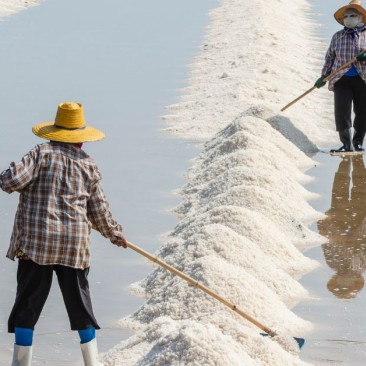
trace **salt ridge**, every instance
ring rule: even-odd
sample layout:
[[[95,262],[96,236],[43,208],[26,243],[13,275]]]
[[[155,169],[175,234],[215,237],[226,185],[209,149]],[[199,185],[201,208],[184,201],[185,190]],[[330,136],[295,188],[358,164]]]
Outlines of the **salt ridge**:
[[[41,0],[0,0],[0,19],[2,20],[7,17],[19,12],[25,10],[30,7],[35,6],[40,4]]]
[[[333,141],[336,137],[330,111],[331,102],[326,91],[318,90],[284,113],[278,112],[282,106],[313,85],[321,67],[321,60],[315,56],[324,54],[325,45],[313,35],[314,24],[309,20],[310,6],[306,1],[222,0],[219,6],[211,12],[211,20],[202,50],[191,66],[190,86],[182,90],[180,102],[167,108],[171,113],[164,117],[169,131],[183,138],[193,138],[204,143],[201,152],[186,175],[187,183],[177,192],[181,197],[181,203],[175,210],[180,220],[157,252],[158,257],[202,283],[272,329],[280,332],[278,341],[260,336],[257,328],[209,296],[159,267],[130,288],[147,300],[135,313],[120,321],[121,325],[136,330],[133,336],[110,350],[103,357],[104,365],[272,365],[309,365],[301,361],[291,336],[305,336],[312,328],[312,324],[293,313],[291,307],[310,296],[297,280],[320,264],[304,255],[304,250],[324,242],[324,238],[309,229],[309,224],[324,216],[312,208],[308,201],[316,196],[303,185],[311,179],[305,172],[315,164],[305,153],[314,153],[324,141]],[[330,108],[324,111],[324,103]],[[320,118],[323,126],[317,125]]]

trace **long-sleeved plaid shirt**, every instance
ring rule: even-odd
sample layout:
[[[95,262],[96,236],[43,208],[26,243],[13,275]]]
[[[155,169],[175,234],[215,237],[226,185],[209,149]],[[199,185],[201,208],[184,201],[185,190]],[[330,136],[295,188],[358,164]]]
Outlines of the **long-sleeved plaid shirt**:
[[[25,155],[19,163],[11,163],[10,167],[0,174],[0,188],[9,193],[16,191],[20,193],[19,202],[7,257],[11,259],[15,258],[17,250],[24,251],[32,261],[42,265],[57,264],[83,269],[90,266],[90,236],[91,228],[98,230],[101,234],[114,242],[123,236],[122,228],[113,218],[104,192],[101,183],[101,175],[94,161],[82,150],[72,144],[53,142],[38,145]]]
[[[322,70],[322,76],[327,76],[341,67],[355,57],[362,51],[366,49],[366,30],[354,33],[354,36],[344,30],[341,30],[334,34],[325,57],[325,63]],[[353,64],[357,70],[361,78],[366,82],[366,63],[357,61]],[[334,84],[352,67],[350,66],[339,71],[334,78],[330,80],[328,86],[329,90],[334,90]]]

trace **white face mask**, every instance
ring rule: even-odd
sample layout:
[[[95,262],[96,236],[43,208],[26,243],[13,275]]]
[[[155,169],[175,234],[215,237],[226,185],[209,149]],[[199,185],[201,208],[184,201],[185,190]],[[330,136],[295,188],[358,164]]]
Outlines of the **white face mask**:
[[[363,21],[361,14],[351,11],[350,12],[346,11],[344,15],[344,25],[348,28],[354,28],[357,26],[362,24],[362,19]]]

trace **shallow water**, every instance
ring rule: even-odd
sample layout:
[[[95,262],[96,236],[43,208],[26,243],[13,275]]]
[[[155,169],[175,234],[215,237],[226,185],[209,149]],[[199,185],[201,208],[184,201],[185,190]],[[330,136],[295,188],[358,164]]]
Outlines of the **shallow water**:
[[[343,158],[319,152],[314,158],[318,165],[306,173],[316,179],[306,187],[313,192],[318,193],[322,196],[311,203],[318,211],[328,213],[328,219],[314,224],[312,228],[329,237],[329,243],[306,251],[306,255],[319,261],[322,265],[319,269],[303,277],[300,281],[313,297],[310,301],[302,303],[294,308],[295,313],[314,323],[315,328],[313,333],[305,335],[306,343],[301,353],[301,358],[316,365],[342,365],[353,366],[366,364],[366,327],[364,319],[364,311],[366,304],[366,296],[364,286],[364,280],[366,241],[363,231],[364,220],[366,216],[366,198],[365,194],[366,172],[364,168],[364,156],[356,156]],[[333,15],[336,10],[347,3],[341,0],[323,2],[309,0],[313,10],[315,22],[319,24],[317,34],[323,38],[326,50],[333,34],[342,28],[334,19]],[[330,146],[326,146],[322,150],[329,151]]]
[[[300,281],[310,292],[313,299],[302,303],[295,307],[295,313],[312,322],[315,327],[314,332],[306,336],[306,345],[301,353],[301,358],[316,365],[360,365],[365,363],[366,357],[366,332],[364,318],[366,303],[366,292],[364,288],[364,273],[366,265],[366,178],[365,159],[363,155],[357,155],[342,157],[320,153],[314,158],[319,164],[307,173],[316,179],[306,187],[311,191],[321,194],[321,198],[311,203],[318,210],[327,214],[327,218],[314,224],[314,229],[329,239],[328,243],[308,251],[306,255],[319,261],[322,265],[319,269],[303,277]]]
[[[160,120],[164,107],[174,102],[179,88],[184,87],[186,82],[187,64],[196,53],[208,21],[208,10],[217,4],[212,0],[179,2],[167,0],[149,1],[143,0],[125,1],[109,0],[101,2],[91,1],[47,0],[41,5],[11,17],[0,23],[2,52],[0,56],[0,66],[2,71],[0,95],[3,102],[1,111],[2,131],[0,138],[1,169],[6,168],[10,161],[17,160],[40,140],[31,134],[31,125],[54,118],[58,103],[69,99],[83,102],[87,123],[106,131],[107,139],[98,143],[85,145],[85,150],[95,158],[103,175],[104,185],[114,216],[123,224],[128,240],[154,253],[160,243],[160,236],[173,228],[177,220],[169,210],[176,206],[180,200],[172,194],[172,190],[181,187],[184,181],[183,175],[198,150],[195,143],[173,139],[158,130],[164,127]],[[128,285],[145,277],[152,267],[136,253],[115,247],[95,232],[92,238],[92,262],[90,282],[95,314],[102,328],[98,333],[99,350],[104,352],[129,334],[116,326],[118,319],[135,311],[143,300],[129,293]],[[77,334],[70,331],[66,314],[56,280],[36,329],[34,344],[34,365],[81,365],[81,358]],[[6,322],[15,296],[16,264],[5,258],[18,197],[1,193],[0,198],[0,231],[2,235],[0,250],[0,286],[2,293],[0,300],[0,365],[10,364],[14,336],[7,334]]]

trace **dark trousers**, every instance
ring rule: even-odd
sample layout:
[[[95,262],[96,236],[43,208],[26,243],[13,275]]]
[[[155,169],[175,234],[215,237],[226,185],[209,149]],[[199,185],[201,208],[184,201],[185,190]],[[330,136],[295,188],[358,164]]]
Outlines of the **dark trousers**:
[[[87,277],[89,272],[89,268],[83,270],[59,265],[39,265],[30,260],[24,260],[20,259],[18,264],[17,279],[17,290],[15,302],[8,321],[8,329],[9,333],[14,333],[15,327],[29,328],[34,329],[50,291],[54,270],[56,273],[70,322],[71,330],[82,330],[93,326],[97,329],[100,329],[95,318],[93,313],[88,281]]]
[[[344,76],[334,84],[334,104],[335,114],[336,130],[341,131],[352,127],[352,121],[351,117],[352,107],[352,103],[355,116],[353,126],[355,131],[353,141],[362,144],[366,129],[366,85],[360,76],[349,77]]]

